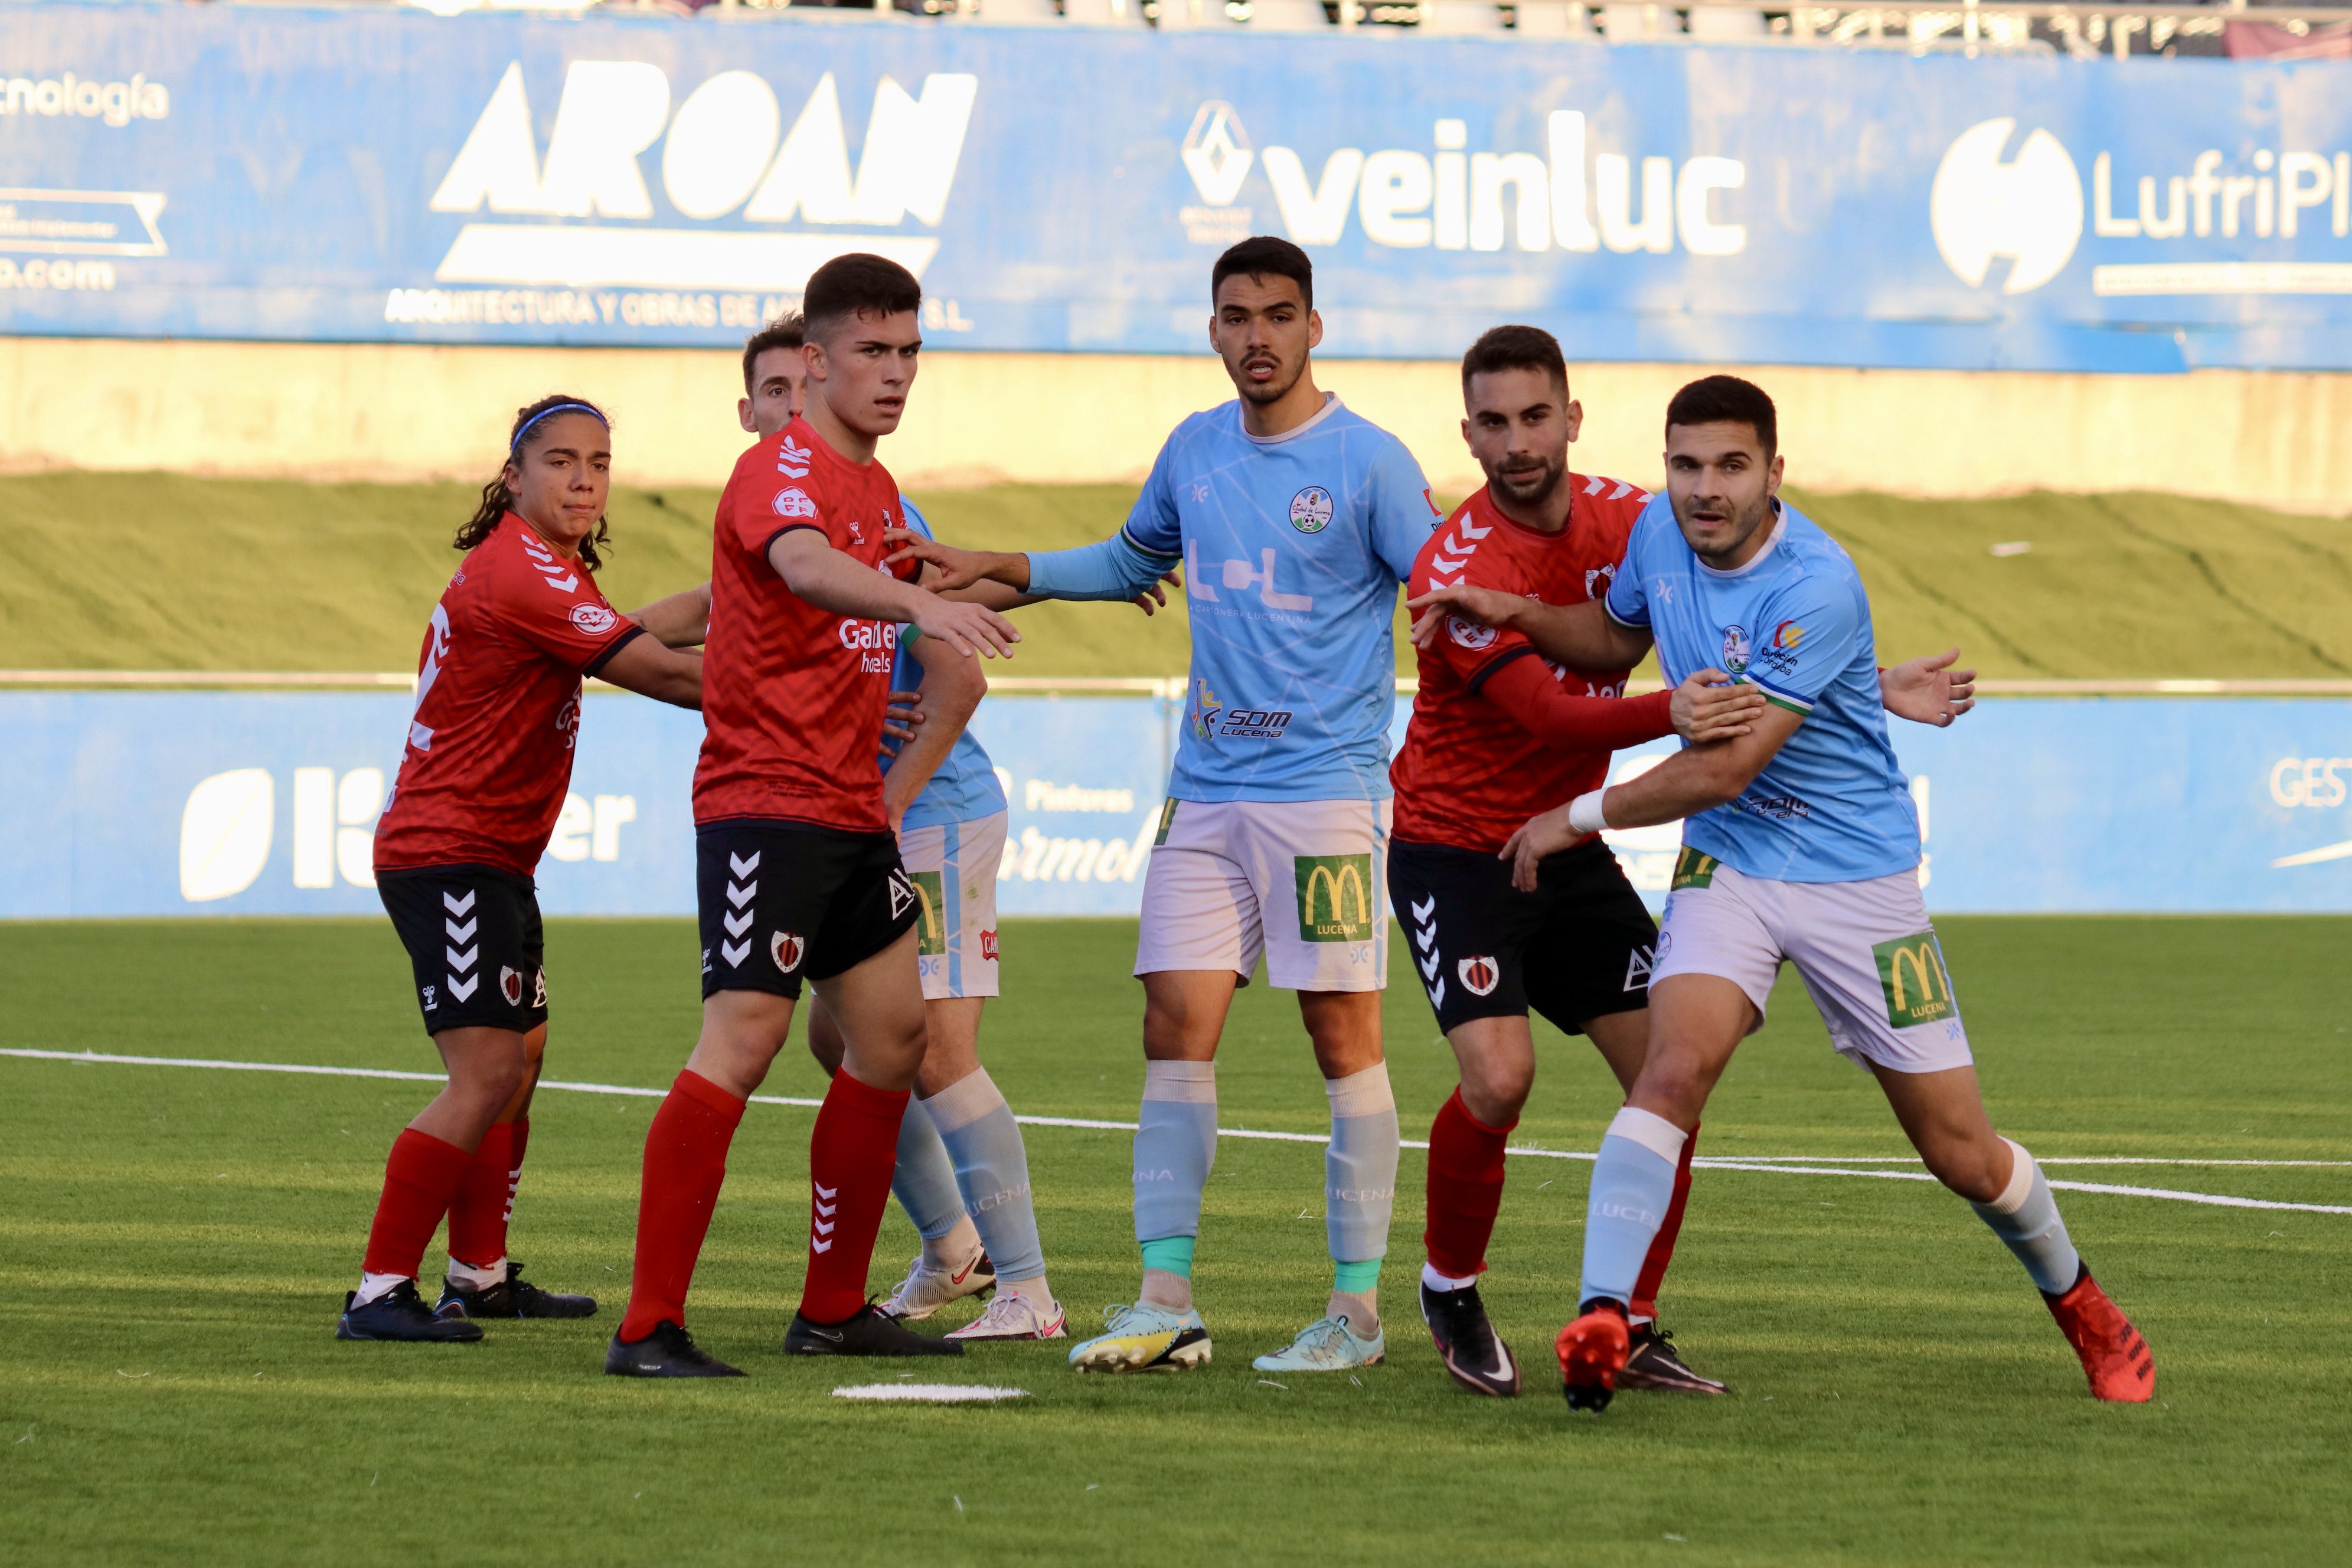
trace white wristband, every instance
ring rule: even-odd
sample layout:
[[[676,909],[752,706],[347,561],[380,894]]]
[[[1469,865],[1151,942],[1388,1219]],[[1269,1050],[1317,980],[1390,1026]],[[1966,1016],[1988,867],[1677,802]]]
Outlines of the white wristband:
[[[1603,810],[1604,789],[1596,789],[1580,795],[1571,802],[1569,812],[1569,826],[1574,832],[1586,835],[1600,833],[1606,826]]]

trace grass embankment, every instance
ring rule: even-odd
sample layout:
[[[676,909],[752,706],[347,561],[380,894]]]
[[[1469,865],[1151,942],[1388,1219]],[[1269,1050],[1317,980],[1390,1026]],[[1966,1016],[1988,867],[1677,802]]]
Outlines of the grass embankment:
[[[1800,502],[1851,549],[1872,592],[1882,653],[1892,659],[1958,642],[1987,675],[2013,678],[2352,676],[2352,522],[2168,496],[2039,494],[1999,500],[1919,501],[1873,494],[1800,496]],[[475,500],[465,485],[322,485],[146,474],[68,473],[0,478],[9,568],[0,574],[0,667],[34,668],[398,670],[413,668],[425,616],[455,562],[446,542]],[[1130,487],[1002,487],[916,496],[944,538],[984,547],[1051,549],[1086,542],[1114,531],[1134,498]],[[1181,673],[1188,642],[1183,613],[1150,619],[1113,607],[1045,605],[1023,613],[1027,639],[1007,674],[1159,676]],[[611,514],[615,548],[601,581],[614,604],[628,608],[707,576],[714,489],[617,489]],[[2032,551],[1995,557],[1990,547],[2017,542]]]

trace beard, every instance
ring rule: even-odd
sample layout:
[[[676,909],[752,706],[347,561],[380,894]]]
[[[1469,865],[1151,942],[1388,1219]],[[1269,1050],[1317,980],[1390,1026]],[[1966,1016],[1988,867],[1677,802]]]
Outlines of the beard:
[[[1538,469],[1509,473],[1498,468],[1484,468],[1492,493],[1515,505],[1538,508],[1548,502],[1567,475],[1565,455],[1557,459],[1547,459]]]
[[[1233,365],[1234,382],[1240,397],[1255,405],[1264,405],[1278,402],[1296,386],[1305,368],[1304,357],[1296,364],[1286,363],[1276,357],[1275,377],[1262,384],[1249,381],[1243,364]]]

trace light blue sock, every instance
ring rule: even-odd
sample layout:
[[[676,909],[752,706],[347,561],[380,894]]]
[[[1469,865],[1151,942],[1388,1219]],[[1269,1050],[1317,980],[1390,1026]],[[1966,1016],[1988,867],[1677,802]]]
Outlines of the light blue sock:
[[[1991,1203],[1970,1205],[2021,1261],[2039,1289],[2049,1295],[2061,1295],[2074,1286],[2081,1270],[2081,1260],[2068,1235],[2046,1180],[2027,1150],[2006,1138],[2013,1155],[2012,1173],[2004,1192]]]
[[[899,1127],[892,1190],[921,1236],[930,1241],[946,1236],[966,1214],[950,1155],[932,1119],[922,1113],[920,1100],[910,1100]]]
[[[965,1211],[971,1216],[1001,1280],[1027,1282],[1045,1274],[1022,1133],[1006,1101],[983,1068],[921,1102],[945,1146]]]
[[[1680,1150],[1687,1135],[1662,1118],[1629,1106],[1620,1109],[1602,1141],[1591,1182],[1579,1303],[1603,1297],[1622,1304],[1630,1302],[1644,1259],[1671,1203]]]
[[[1385,1063],[1325,1083],[1331,1113],[1331,1133],[1326,1158],[1327,1242],[1337,1269],[1337,1289],[1362,1294],[1376,1283],[1379,1262],[1385,1255],[1394,1201],[1400,1150],[1399,1121]]]
[[[1134,1219],[1139,1244],[1197,1237],[1204,1186],[1213,1164],[1216,1141],[1216,1108],[1213,1062],[1147,1061],[1145,1084],[1134,1148]]]

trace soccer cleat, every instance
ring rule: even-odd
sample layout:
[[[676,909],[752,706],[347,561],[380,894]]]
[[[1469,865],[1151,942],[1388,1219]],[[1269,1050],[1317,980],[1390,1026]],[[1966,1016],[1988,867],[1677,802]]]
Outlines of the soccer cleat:
[[[2083,1268],[2073,1286],[2062,1295],[2042,1294],[2052,1314],[2082,1362],[2093,1394],[2103,1401],[2137,1403],[2151,1400],[2155,1387],[2152,1352],[2133,1324]]]
[[[1051,1302],[1043,1310],[1015,1292],[1000,1291],[976,1321],[948,1332],[943,1338],[957,1342],[1057,1340],[1066,1338],[1066,1313],[1059,1302]]]
[[[1346,1314],[1337,1314],[1321,1319],[1301,1330],[1291,1344],[1281,1351],[1255,1357],[1252,1366],[1261,1372],[1304,1373],[1339,1372],[1381,1364],[1385,1359],[1384,1334],[1377,1330],[1370,1339],[1356,1335]]]
[[[1556,1339],[1555,1350],[1561,1370],[1566,1399],[1570,1408],[1601,1412],[1611,1403],[1619,1373],[1628,1362],[1630,1334],[1624,1310],[1620,1303],[1601,1297],[1584,1302],[1579,1317],[1564,1327]]]
[[[1672,1332],[1657,1329],[1654,1324],[1644,1324],[1631,1331],[1630,1348],[1624,1364],[1616,1375],[1615,1387],[1620,1389],[1721,1395],[1730,1393],[1726,1384],[1706,1378],[1687,1367],[1671,1343]]]
[[[469,1319],[574,1319],[593,1316],[598,1307],[593,1296],[553,1293],[519,1278],[523,1265],[509,1260],[506,1280],[477,1290],[447,1278],[435,1310],[436,1315]]]
[[[1068,1357],[1069,1365],[1080,1372],[1162,1372],[1192,1370],[1210,1363],[1213,1345],[1203,1321],[1194,1309],[1175,1311],[1144,1303],[1108,1307],[1103,1313],[1107,1331],[1074,1346]]]
[[[638,1342],[624,1342],[617,1331],[608,1346],[604,1371],[609,1375],[651,1378],[700,1378],[745,1376],[740,1370],[701,1351],[683,1326],[664,1320]]]
[[[960,1356],[964,1353],[961,1343],[914,1333],[868,1302],[849,1318],[834,1324],[818,1324],[796,1313],[787,1331],[783,1347],[786,1354],[869,1357],[913,1357]]]
[[[463,1319],[441,1319],[425,1306],[413,1280],[403,1280],[383,1295],[362,1305],[354,1305],[356,1292],[347,1293],[345,1308],[339,1320],[335,1335],[339,1340],[426,1342],[474,1342],[484,1337],[479,1325]]]
[[[1421,1310],[1447,1373],[1472,1393],[1496,1397],[1514,1397],[1520,1392],[1519,1372],[1512,1352],[1494,1331],[1475,1284],[1454,1290],[1435,1290],[1424,1282],[1418,1287]]]
[[[887,1317],[909,1321],[925,1320],[952,1301],[992,1289],[996,1280],[994,1267],[984,1247],[959,1271],[928,1266],[919,1255],[911,1264],[908,1275],[877,1309]]]

